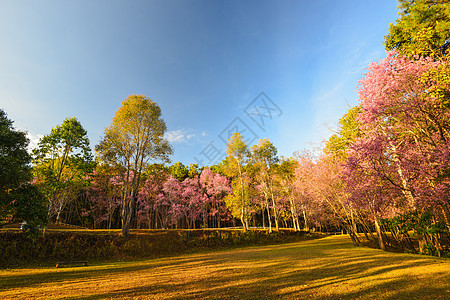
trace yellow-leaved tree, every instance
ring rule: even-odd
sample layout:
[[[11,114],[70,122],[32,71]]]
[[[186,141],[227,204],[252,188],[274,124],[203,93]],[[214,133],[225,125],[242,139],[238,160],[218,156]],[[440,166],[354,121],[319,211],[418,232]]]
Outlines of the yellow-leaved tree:
[[[150,162],[157,160],[168,162],[168,157],[173,151],[168,141],[164,138],[164,134],[167,130],[166,125],[161,115],[161,110],[157,103],[156,103],[149,98],[141,95],[131,95],[122,102],[122,106],[116,113],[110,126],[105,129],[105,135],[96,147],[97,158],[101,163],[105,163],[123,170],[122,178],[123,182],[122,188],[121,211],[122,233],[124,236],[128,236],[131,225],[131,221],[141,179],[141,175]]]

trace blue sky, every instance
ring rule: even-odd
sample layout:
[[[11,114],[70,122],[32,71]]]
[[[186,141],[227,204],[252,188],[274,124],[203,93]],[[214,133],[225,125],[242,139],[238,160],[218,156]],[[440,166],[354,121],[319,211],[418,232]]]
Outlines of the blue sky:
[[[17,128],[28,132],[33,143],[68,117],[77,117],[88,132],[92,146],[97,144],[124,99],[130,94],[142,94],[159,103],[168,128],[167,136],[175,149],[172,162],[211,164],[221,157],[225,148],[224,140],[235,129],[256,143],[259,138],[269,138],[276,146],[280,155],[290,157],[293,152],[320,146],[322,141],[329,137],[339,118],[353,105],[357,104],[356,86],[368,64],[385,56],[383,41],[390,23],[397,19],[397,2],[393,0],[235,1],[207,0],[116,1],[110,0],[40,1],[0,0],[0,108],[4,109]]]

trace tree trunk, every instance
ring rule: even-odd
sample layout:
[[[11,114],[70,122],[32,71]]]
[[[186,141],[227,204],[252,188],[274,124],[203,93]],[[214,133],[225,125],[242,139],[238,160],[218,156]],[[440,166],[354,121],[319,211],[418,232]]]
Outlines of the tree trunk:
[[[131,220],[133,209],[133,207],[134,197],[130,197],[130,199],[126,200],[124,203],[122,211],[122,235],[126,238],[129,234],[130,229],[131,225]]]
[[[60,219],[61,209],[58,209],[56,219],[56,224],[59,225],[60,221]]]
[[[262,224],[264,229],[266,229],[265,214],[265,208],[263,204],[262,209]]]
[[[272,201],[273,209],[273,213],[275,221],[276,230],[278,233],[279,229],[279,226],[278,215],[276,207],[275,200],[272,194]]]
[[[419,234],[417,234],[418,237],[419,249],[418,249],[420,254],[423,254],[424,252],[424,250],[423,249],[426,244],[426,240],[424,236],[425,235]]]
[[[379,247],[381,250],[385,250],[385,246],[381,230],[380,226],[378,222],[377,218],[375,218],[375,226],[377,234],[377,236]]]
[[[299,229],[297,226],[296,220],[297,218],[297,212],[295,206],[291,197],[289,197],[290,204],[291,208],[291,212],[293,223],[293,227],[295,231],[298,231]]]
[[[269,205],[266,201],[266,208],[268,219],[269,229],[269,233],[272,233],[272,224],[271,220],[270,211]]]
[[[358,240],[351,227],[353,226],[351,225],[347,225],[347,230],[350,236],[352,242],[354,246],[359,246]]]
[[[304,229],[305,231],[309,231],[309,227],[307,221],[305,210],[302,210],[304,219]]]
[[[245,222],[243,214],[242,214],[240,218],[243,228],[243,231],[246,232],[247,232],[246,222]]]

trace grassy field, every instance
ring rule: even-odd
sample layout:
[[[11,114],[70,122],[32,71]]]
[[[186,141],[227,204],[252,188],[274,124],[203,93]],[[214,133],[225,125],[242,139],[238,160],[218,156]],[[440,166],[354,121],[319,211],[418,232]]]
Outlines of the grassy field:
[[[363,247],[353,247],[348,236],[332,236],[321,239],[273,246],[263,246],[185,255],[156,259],[130,262],[96,263],[86,267],[69,267],[57,269],[53,266],[43,267],[0,270],[0,299],[50,299],[55,298],[78,299],[115,299],[119,298],[140,299],[317,299],[450,299],[450,260],[416,255],[390,253]]]

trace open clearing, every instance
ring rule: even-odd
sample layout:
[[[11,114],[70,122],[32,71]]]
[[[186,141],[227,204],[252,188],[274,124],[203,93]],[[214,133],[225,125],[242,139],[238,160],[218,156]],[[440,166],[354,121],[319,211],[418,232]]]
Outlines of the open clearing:
[[[136,299],[299,299],[450,299],[450,260],[416,255],[390,253],[364,247],[353,247],[348,236],[331,236],[321,239],[281,245],[252,247],[204,253],[189,254],[166,258],[127,262],[100,263],[85,267],[70,267],[57,269],[53,266],[43,267],[0,270],[0,299],[7,299],[111,299],[123,298]]]

